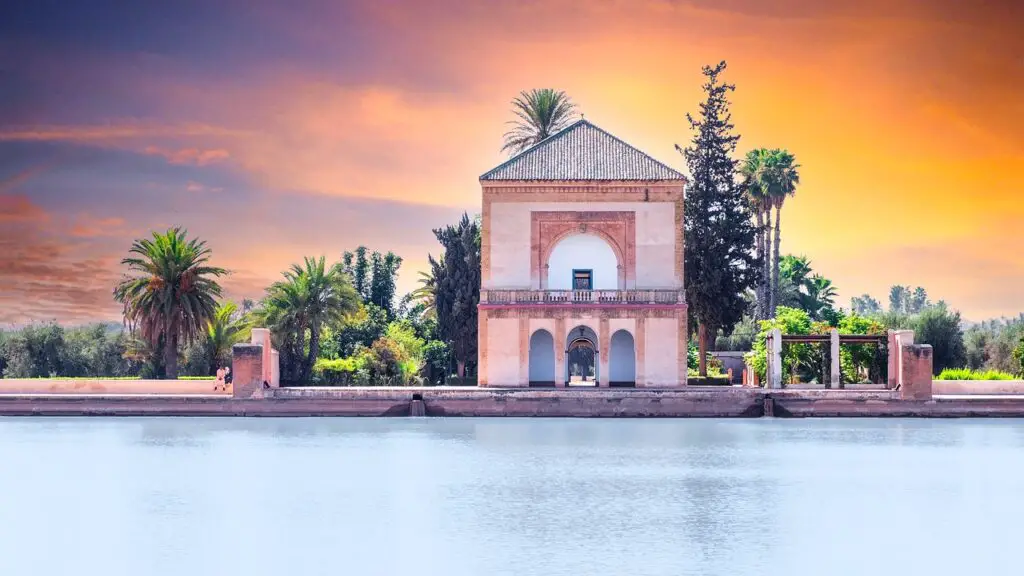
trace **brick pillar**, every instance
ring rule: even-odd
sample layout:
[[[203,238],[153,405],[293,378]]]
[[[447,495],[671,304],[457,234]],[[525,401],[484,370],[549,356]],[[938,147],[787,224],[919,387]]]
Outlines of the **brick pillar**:
[[[554,349],[555,347],[555,384],[556,388],[560,388],[565,387],[566,369],[565,362],[566,336],[566,323],[565,318],[559,318],[555,319]]]
[[[235,344],[232,350],[232,375],[233,397],[238,398],[263,398],[263,346],[251,344]]]
[[[606,318],[600,318],[599,325],[598,344],[599,348],[598,387],[609,387],[610,380],[609,369],[610,343],[610,335],[609,320]]]
[[[901,371],[899,375],[900,393],[900,399],[907,400],[932,400],[933,358],[932,347],[928,345],[909,345],[900,346],[900,359]]]
[[[830,355],[831,359],[830,370],[830,384],[833,389],[839,389],[841,382],[840,359],[840,343],[838,330],[834,328],[830,329]]]

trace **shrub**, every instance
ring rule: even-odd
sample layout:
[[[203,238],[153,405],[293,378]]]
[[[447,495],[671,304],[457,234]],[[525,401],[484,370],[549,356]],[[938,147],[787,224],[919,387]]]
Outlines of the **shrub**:
[[[812,323],[808,314],[802,310],[781,306],[776,309],[776,318],[761,321],[760,330],[754,341],[753,350],[745,356],[746,362],[751,365],[763,382],[765,378],[767,361],[766,337],[770,331],[776,328],[780,329],[782,334],[797,335],[806,335],[812,332]],[[782,370],[783,375],[798,371],[801,366],[805,372],[811,367],[814,360],[812,346],[805,344],[789,344],[783,348],[782,361],[783,365]]]
[[[339,386],[346,386],[357,385],[359,371],[365,371],[365,356],[358,355],[349,358],[333,359],[318,359],[313,367],[314,382],[322,385]]]
[[[1018,365],[1017,373],[1024,378],[1024,337],[1022,337],[1019,343],[1014,350],[1012,356]]]
[[[939,373],[935,378],[937,380],[1014,380],[1015,376],[1008,373],[996,370],[973,370],[969,368],[946,368]]]

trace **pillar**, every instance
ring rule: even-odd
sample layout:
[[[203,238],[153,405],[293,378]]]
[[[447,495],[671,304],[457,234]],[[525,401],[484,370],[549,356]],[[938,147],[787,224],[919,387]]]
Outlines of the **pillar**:
[[[566,371],[565,359],[566,343],[566,322],[564,317],[555,318],[555,332],[554,336],[555,358],[555,384],[556,388],[561,388],[565,387]]]
[[[841,385],[840,345],[839,334],[836,328],[830,329],[830,355],[831,359],[830,368],[830,384],[833,389],[838,389]]]
[[[271,373],[272,379],[270,382],[270,386],[277,389],[280,385],[280,355],[278,350],[272,348],[271,355]]]
[[[646,386],[645,373],[646,343],[646,325],[644,316],[636,319],[634,341],[636,358],[635,369],[635,384],[638,388]]]
[[[599,352],[598,357],[598,387],[609,387],[610,380],[609,369],[610,343],[610,333],[609,320],[606,318],[599,318],[598,341],[598,346]]]
[[[263,347],[255,344],[235,344],[232,349],[232,374],[233,398],[263,398]]]
[[[488,349],[487,320],[488,314],[486,309],[478,309],[478,350],[477,379],[479,387],[484,387],[488,385],[488,373],[487,369]],[[447,383],[447,378],[448,374],[445,374]]]
[[[253,328],[251,332],[251,344],[262,346],[262,381],[269,383],[274,379],[272,373],[272,347],[270,330],[266,328]]]
[[[890,390],[895,389],[898,379],[896,358],[898,353],[898,348],[896,344],[895,331],[891,329],[887,331],[887,377],[886,388]]]
[[[781,330],[776,328],[769,333],[769,372],[767,375],[767,384],[766,388],[774,389],[778,389],[782,388],[782,370],[783,368],[781,355],[782,351],[782,337]]]
[[[519,377],[517,385],[521,387],[529,387],[529,348],[530,344],[529,317],[521,316],[518,320],[519,363]]]
[[[900,369],[899,380],[900,390],[900,400],[932,400],[933,352],[931,345],[909,345],[900,346]]]

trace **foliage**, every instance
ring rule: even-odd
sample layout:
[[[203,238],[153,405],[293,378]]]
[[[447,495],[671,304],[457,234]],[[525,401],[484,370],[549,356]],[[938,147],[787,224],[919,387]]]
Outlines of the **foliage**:
[[[861,296],[851,298],[851,308],[854,313],[864,316],[876,316],[882,314],[883,311],[880,302],[866,293]]]
[[[546,88],[522,92],[512,101],[513,111],[518,120],[511,121],[512,127],[504,136],[503,152],[507,151],[511,154],[516,154],[538,143],[569,125],[577,107],[563,91]]]
[[[762,267],[759,281],[755,290],[757,301],[755,318],[764,319],[772,316],[776,307],[781,304],[780,293],[783,287],[782,277],[780,273],[781,209],[787,196],[794,194],[799,180],[798,167],[793,156],[788,150],[759,148],[748,152],[740,168],[744,188],[748,201],[756,216],[758,235],[756,241],[758,259]],[[774,206],[776,212],[774,233],[772,229],[771,210]]]
[[[438,260],[428,256],[434,282],[434,306],[437,318],[437,338],[448,343],[456,361],[458,376],[463,379],[467,363],[475,360],[477,352],[477,307],[479,302],[481,273],[480,262],[480,224],[475,220],[471,220],[464,213],[458,225],[435,229],[434,234],[445,250]]]
[[[449,358],[450,352],[447,345],[443,341],[433,340],[426,343],[423,349],[424,379],[431,384],[438,384],[443,383],[448,372],[449,368]]]
[[[219,367],[230,366],[231,362],[232,347],[238,343],[243,342],[249,338],[251,330],[250,326],[242,316],[236,304],[228,302],[219,306],[213,317],[209,321],[202,342],[205,357],[208,361],[207,375],[215,375]]]
[[[805,256],[784,255],[781,259],[779,270],[781,278],[777,304],[806,311],[814,321],[824,321],[834,324],[838,321],[838,312],[834,306],[836,291],[831,281],[813,272],[810,260]]]
[[[333,347],[330,356],[347,357],[354,355],[360,347],[369,347],[376,340],[384,335],[388,327],[386,312],[381,308],[372,304],[366,304],[358,307],[357,311],[341,321],[331,333]]]
[[[315,362],[319,355],[321,338],[325,326],[340,323],[350,314],[358,309],[359,297],[340,265],[327,266],[322,255],[319,259],[306,257],[303,264],[296,264],[283,274],[284,279],[271,285],[257,313],[257,318],[270,329],[280,353],[281,380],[288,382],[308,382]]]
[[[894,313],[914,315],[919,313],[932,306],[932,304],[929,300],[925,289],[919,286],[912,291],[909,286],[893,285],[890,290],[889,301],[889,312]]]
[[[746,362],[751,366],[761,380],[765,380],[767,365],[767,356],[766,337],[772,330],[777,328],[785,335],[806,335],[812,333],[812,321],[808,314],[803,310],[781,306],[776,309],[776,314],[774,318],[760,321],[760,330],[754,341],[753,350],[745,355]],[[782,359],[782,371],[783,375],[790,374],[811,372],[817,375],[821,370],[814,370],[816,361],[814,348],[808,344],[788,344],[783,348]]]
[[[397,276],[403,259],[390,251],[384,254],[376,251],[371,252],[364,246],[358,246],[354,252],[343,252],[340,266],[364,304],[372,304],[384,310],[389,321],[395,318],[397,314],[395,302]]]
[[[162,341],[166,378],[177,378],[178,345],[195,341],[203,331],[207,322],[215,316],[216,300],[221,294],[221,288],[215,279],[226,274],[226,270],[208,265],[211,252],[204,242],[197,239],[187,239],[186,232],[178,227],[164,233],[154,232],[151,239],[139,239],[134,242],[122,264],[127,266],[131,275],[123,279],[114,289],[114,299],[122,304],[125,321],[132,331],[139,329],[142,338],[154,346]]]
[[[935,378],[937,380],[977,380],[981,381],[990,380],[1015,380],[1016,376],[1012,374],[996,370],[972,370],[968,368],[946,368],[939,373]]]
[[[918,344],[928,344],[932,346],[933,352],[933,373],[937,374],[946,368],[965,366],[966,354],[961,327],[961,318],[959,312],[950,312],[943,303],[926,309],[916,316],[912,324],[914,332],[914,342]]]
[[[757,231],[751,223],[752,213],[742,188],[736,181],[736,161],[732,158],[739,136],[734,134],[727,94],[736,87],[721,82],[719,77],[726,67],[724,60],[715,67],[705,66],[702,73],[708,78],[703,87],[707,97],[700,105],[699,119],[687,114],[693,135],[689,146],[685,149],[675,146],[685,157],[691,177],[684,220],[686,288],[687,303],[698,327],[699,359],[704,358],[708,348],[708,338],[713,337],[719,329],[729,330],[740,321],[747,308],[744,293],[755,286],[758,278],[758,262],[753,252]],[[699,361],[699,375],[707,376],[706,362]]]
[[[1022,337],[1016,348],[1014,350],[1012,354],[1013,359],[1015,360],[1018,366],[1017,367],[1016,373],[1022,377],[1024,377],[1024,337]]]
[[[878,345],[868,344],[843,344],[840,348],[840,369],[843,382],[857,383],[866,380],[870,382],[876,382],[883,381],[887,375],[883,373],[888,367],[883,355],[884,349]],[[886,328],[878,321],[855,313],[851,313],[840,320],[837,327],[840,334],[876,335],[881,336],[886,334]]]
[[[368,374],[366,370],[366,355],[362,354],[348,358],[330,359],[321,358],[316,361],[313,371],[314,383],[335,386],[368,385]]]
[[[55,324],[33,324],[17,330],[0,333],[0,375],[7,378],[47,378],[51,377],[74,378],[115,378],[138,377],[144,363],[127,356],[126,351],[130,341],[129,335],[118,327],[100,324],[95,324],[78,327],[64,328]]]
[[[1024,313],[1015,318],[991,320],[975,324],[965,331],[965,346],[968,366],[974,369],[984,368],[1019,374],[1022,370],[1021,361],[1024,355],[1021,343],[1024,339]]]

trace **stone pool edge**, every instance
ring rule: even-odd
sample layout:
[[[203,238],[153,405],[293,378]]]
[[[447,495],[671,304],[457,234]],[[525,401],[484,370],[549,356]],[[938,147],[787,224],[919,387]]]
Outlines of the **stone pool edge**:
[[[906,400],[891,391],[833,390],[768,390],[747,388],[619,389],[576,390],[558,389],[490,389],[445,387],[407,388],[283,388],[267,390],[264,398],[241,399],[225,394],[133,394],[113,395],[91,394],[34,394],[0,395],[0,416],[231,416],[264,417],[350,416],[505,417],[672,417],[754,418],[766,416],[789,417],[1024,417],[1024,396],[937,397],[930,400]]]

